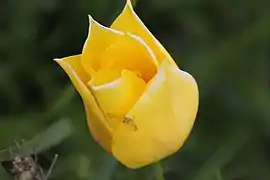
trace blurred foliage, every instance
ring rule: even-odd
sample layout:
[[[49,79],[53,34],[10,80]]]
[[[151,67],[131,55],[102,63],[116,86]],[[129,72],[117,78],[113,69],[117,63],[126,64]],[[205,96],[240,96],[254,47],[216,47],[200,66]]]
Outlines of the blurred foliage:
[[[146,167],[139,170],[129,170],[118,163],[93,141],[88,131],[82,104],[78,94],[70,84],[68,77],[52,59],[80,53],[85,39],[87,35],[88,23],[87,15],[91,13],[94,18],[105,25],[109,25],[121,10],[124,4],[124,0],[81,0],[76,1],[66,0],[2,0],[0,8],[1,15],[0,46],[0,116],[0,148],[5,149],[14,145],[13,141],[23,138],[29,140],[28,147],[42,151],[49,156],[56,153],[60,156],[50,179],[81,180],[85,179],[98,180],[109,180],[156,179],[152,174],[164,173],[164,179],[169,180],[183,179],[192,180],[270,180],[270,116],[269,112],[270,104],[270,47],[270,1],[262,0],[230,0],[226,1],[218,0],[141,0],[136,3],[136,11],[148,27],[172,55],[182,69],[186,70],[194,76],[198,82],[200,91],[200,106],[198,116],[193,130],[184,147],[177,153],[162,162],[163,170],[159,165]],[[4,170],[0,168],[0,179],[8,179]],[[6,157],[3,152],[0,157]]]

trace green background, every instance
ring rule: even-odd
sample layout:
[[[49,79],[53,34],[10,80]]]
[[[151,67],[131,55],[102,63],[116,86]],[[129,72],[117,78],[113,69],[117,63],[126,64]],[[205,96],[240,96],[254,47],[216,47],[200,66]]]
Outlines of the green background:
[[[0,8],[1,15],[0,48],[0,149],[6,149],[14,145],[14,140],[26,139],[27,143],[25,147],[44,153],[51,158],[56,153],[60,155],[50,178],[60,180],[149,180],[156,179],[179,180],[270,180],[270,56],[269,52],[270,48],[270,2],[263,0],[230,0],[226,1],[218,0],[138,0],[135,10],[151,31],[162,43],[177,62],[180,68],[191,73],[197,80],[200,92],[200,106],[196,122],[191,134],[184,146],[179,152],[161,162],[162,168],[159,164],[136,170],[130,170],[122,166],[106,153],[98,144],[94,142],[88,130],[81,100],[78,94],[73,88],[67,76],[63,71],[52,59],[58,57],[63,57],[80,53],[87,34],[88,26],[87,14],[91,14],[94,18],[103,24],[108,25],[116,18],[124,5],[124,0],[12,0],[2,0]],[[4,169],[0,167],[0,179],[9,179]],[[8,157],[6,152],[1,152],[0,156],[3,160]]]

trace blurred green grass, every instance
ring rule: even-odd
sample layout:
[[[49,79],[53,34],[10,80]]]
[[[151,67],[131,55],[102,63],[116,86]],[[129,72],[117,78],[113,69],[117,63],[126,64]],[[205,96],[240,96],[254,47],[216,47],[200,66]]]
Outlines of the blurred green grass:
[[[193,75],[198,82],[200,90],[200,106],[197,120],[191,135],[182,149],[176,154],[168,158],[162,162],[165,179],[170,180],[182,179],[189,180],[266,180],[270,179],[269,113],[270,103],[270,58],[269,54],[270,26],[270,5],[268,1],[262,0],[253,1],[233,0],[226,1],[200,0],[170,0],[166,1],[156,0],[142,0],[137,2],[136,11],[148,27],[172,55],[180,67]],[[125,0],[80,0],[76,1],[66,0],[41,0],[35,1],[3,0],[1,7],[0,53],[1,57],[0,66],[0,148],[4,149],[14,145],[13,140],[23,138],[30,141],[30,147],[38,148],[48,154],[59,153],[59,159],[51,177],[53,179],[78,179],[111,180],[154,179],[152,172],[156,171],[155,167],[151,166],[136,171],[127,169],[118,163],[94,142],[88,131],[80,97],[70,84],[69,80],[66,75],[52,59],[79,53],[86,37],[88,28],[87,15],[91,14],[94,18],[105,25],[109,25],[121,10]],[[63,126],[52,133],[46,134],[46,130],[54,128],[60,122],[65,122],[67,126]],[[6,173],[0,168],[0,179],[7,179]]]

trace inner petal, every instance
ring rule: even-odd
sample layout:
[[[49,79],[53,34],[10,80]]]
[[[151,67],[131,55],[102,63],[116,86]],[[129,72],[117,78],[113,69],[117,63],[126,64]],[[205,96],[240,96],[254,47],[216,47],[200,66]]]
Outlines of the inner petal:
[[[83,48],[81,63],[86,72],[92,77],[96,70],[97,71],[100,67],[100,59],[102,54],[105,49],[116,42],[123,37],[124,33],[121,32],[116,30],[111,29],[101,25],[92,18],[89,15],[89,29],[88,36]]]
[[[162,45],[152,34],[147,28],[142,21],[138,16],[133,9],[131,2],[131,0],[127,0],[125,6],[123,10],[113,23],[110,28],[118,30],[122,32],[128,32],[138,36],[142,38],[151,48],[154,52],[156,56],[158,61],[161,63],[162,60],[166,60],[171,64],[176,64],[170,55]]]
[[[97,86],[96,86],[90,81],[88,84],[91,88],[99,104],[103,110],[104,111],[109,115],[113,115],[115,117],[122,117],[132,108],[146,88],[146,82],[142,79],[134,72],[125,69],[121,71],[121,77],[117,78],[117,79],[109,83]],[[100,84],[96,82],[95,84]]]
[[[145,81],[147,82],[156,74],[158,66],[157,60],[153,52],[150,48],[142,39],[137,36],[129,34],[125,34],[125,38],[123,38],[118,41],[107,48],[103,53],[101,57],[101,68],[107,68],[114,69],[120,71],[123,69],[127,69],[129,70],[138,72]]]
[[[88,83],[89,85],[94,86],[98,86],[106,84],[111,82],[117,79],[121,76],[121,72],[118,70],[106,68],[102,69],[101,69],[94,73],[92,78]]]

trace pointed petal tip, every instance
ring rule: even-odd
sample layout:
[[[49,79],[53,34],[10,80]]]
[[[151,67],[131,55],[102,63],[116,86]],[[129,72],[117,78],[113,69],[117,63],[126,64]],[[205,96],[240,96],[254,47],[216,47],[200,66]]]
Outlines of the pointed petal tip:
[[[88,15],[89,29],[91,29],[92,27],[92,25],[93,23],[98,24],[91,15]],[[90,31],[91,30],[89,30],[89,31]]]
[[[134,10],[131,0],[127,0],[126,3],[126,4],[123,11],[127,9],[129,10],[136,15],[137,15]]]
[[[58,65],[63,66],[61,65],[65,64],[63,58],[54,58],[53,61],[55,61]]]
[[[126,0],[126,2],[122,11],[119,15],[120,15],[125,12],[127,11],[131,12],[131,13],[136,15],[137,16],[135,12],[134,11],[133,6],[131,0]]]
[[[92,23],[102,26],[99,22],[97,22],[89,13],[88,18],[90,25]]]
[[[90,15],[88,15],[89,25],[90,32],[93,26],[92,25],[92,24],[98,26],[102,28],[107,28],[101,24],[97,21]]]
[[[90,15],[88,15],[88,20],[90,24],[93,23],[97,23],[98,25],[98,22]]]
[[[131,0],[126,0],[126,6],[129,6],[133,9]]]
[[[55,58],[54,57],[53,61],[59,62],[63,60],[60,58]]]
[[[65,58],[54,58],[53,61],[54,61],[63,68],[69,66],[71,65],[69,64],[65,61]]]
[[[92,16],[90,15],[88,15],[88,19],[91,20],[92,18]]]
[[[108,31],[110,31],[114,33],[123,35],[124,33],[120,31],[113,29],[112,29],[101,24],[97,21],[90,15],[88,15],[89,25],[89,33],[91,32],[95,24],[97,28],[98,27],[102,29],[104,29]]]

